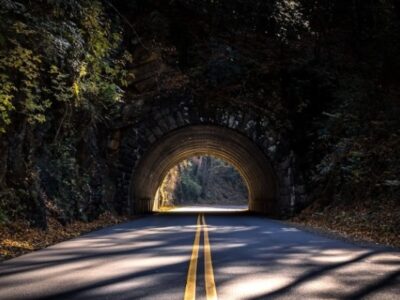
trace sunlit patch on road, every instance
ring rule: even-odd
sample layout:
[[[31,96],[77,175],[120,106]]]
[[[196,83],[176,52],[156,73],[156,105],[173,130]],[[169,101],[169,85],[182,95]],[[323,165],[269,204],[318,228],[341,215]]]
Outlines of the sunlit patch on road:
[[[248,211],[248,207],[245,205],[234,205],[229,206],[227,205],[223,206],[219,205],[211,206],[189,206],[175,207],[168,210],[162,212],[173,213],[233,213],[237,212],[239,213]]]

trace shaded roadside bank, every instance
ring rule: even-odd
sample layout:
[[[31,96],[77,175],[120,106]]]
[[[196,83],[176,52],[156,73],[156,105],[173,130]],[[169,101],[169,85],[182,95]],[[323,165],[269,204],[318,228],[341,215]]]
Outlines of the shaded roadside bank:
[[[303,211],[298,215],[290,220],[296,224],[311,227],[323,232],[330,233],[357,241],[374,243],[396,247],[400,247],[400,211],[395,199],[391,201],[381,201],[374,206],[369,202],[361,202],[333,205],[325,207],[321,207],[316,204],[311,206]]]
[[[48,223],[48,229],[46,230],[31,227],[27,221],[23,220],[0,226],[0,262],[26,253],[45,248],[54,244],[74,238],[86,233],[103,228],[124,222],[128,220],[128,218],[123,216],[116,216],[109,213],[104,213],[98,218],[90,222],[76,221],[63,225],[54,218],[49,218]]]

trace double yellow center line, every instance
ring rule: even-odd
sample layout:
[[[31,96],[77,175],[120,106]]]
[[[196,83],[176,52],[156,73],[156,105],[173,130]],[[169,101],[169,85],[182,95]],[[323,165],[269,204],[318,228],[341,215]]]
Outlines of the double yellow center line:
[[[201,233],[202,229],[204,233],[204,258],[205,280],[205,284],[206,296],[207,300],[212,300],[217,299],[217,295],[214,277],[211,254],[211,249],[209,241],[208,230],[206,222],[203,214],[199,214],[197,220],[196,232],[189,267],[184,297],[184,300],[194,300],[196,296],[196,285],[197,265],[200,240]]]

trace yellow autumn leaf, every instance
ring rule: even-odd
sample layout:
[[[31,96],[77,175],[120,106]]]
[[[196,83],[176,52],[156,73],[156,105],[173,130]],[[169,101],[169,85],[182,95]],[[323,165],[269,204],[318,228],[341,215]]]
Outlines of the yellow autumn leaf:
[[[79,94],[80,90],[79,85],[77,81],[74,81],[72,88],[73,92],[73,94],[77,97],[79,97]]]

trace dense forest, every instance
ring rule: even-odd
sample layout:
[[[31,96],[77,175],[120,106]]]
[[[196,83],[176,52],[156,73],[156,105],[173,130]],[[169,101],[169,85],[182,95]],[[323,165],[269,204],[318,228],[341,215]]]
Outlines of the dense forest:
[[[297,169],[302,173],[306,193],[313,204],[307,217],[312,218],[316,212],[327,219],[345,214],[360,216],[364,225],[371,224],[393,234],[399,233],[400,207],[400,3],[395,0],[277,0],[271,1],[249,0],[177,0],[173,1],[115,0],[0,0],[0,223],[8,224],[22,218],[32,226],[46,228],[50,217],[65,225],[74,220],[92,221],[105,212],[122,213],[114,201],[115,192],[112,145],[115,125],[123,116],[125,104],[133,104],[138,111],[147,104],[147,99],[161,95],[178,95],[182,92],[196,94],[199,99],[228,99],[240,105],[256,107],[270,116],[278,135],[285,134],[296,158]],[[150,69],[140,67],[143,61],[154,61]]]
[[[198,204],[239,205],[247,205],[247,188],[241,176],[233,166],[223,160],[210,156],[200,156],[187,159],[183,161],[169,171],[162,184],[159,191],[160,200],[164,206],[172,206]]]
[[[107,124],[122,100],[123,90],[129,75],[125,67],[133,57],[124,49],[122,28],[115,14],[110,14],[101,1],[1,1],[0,56],[0,109],[1,113],[0,124],[1,138],[0,158],[1,162],[0,181],[0,218],[3,223],[19,217],[26,217],[38,226],[46,226],[46,215],[53,215],[65,223],[76,218],[88,220],[97,216],[100,211],[109,209],[102,199],[102,187],[95,175],[103,165],[101,144],[106,141],[97,141],[97,136],[107,129]]]

